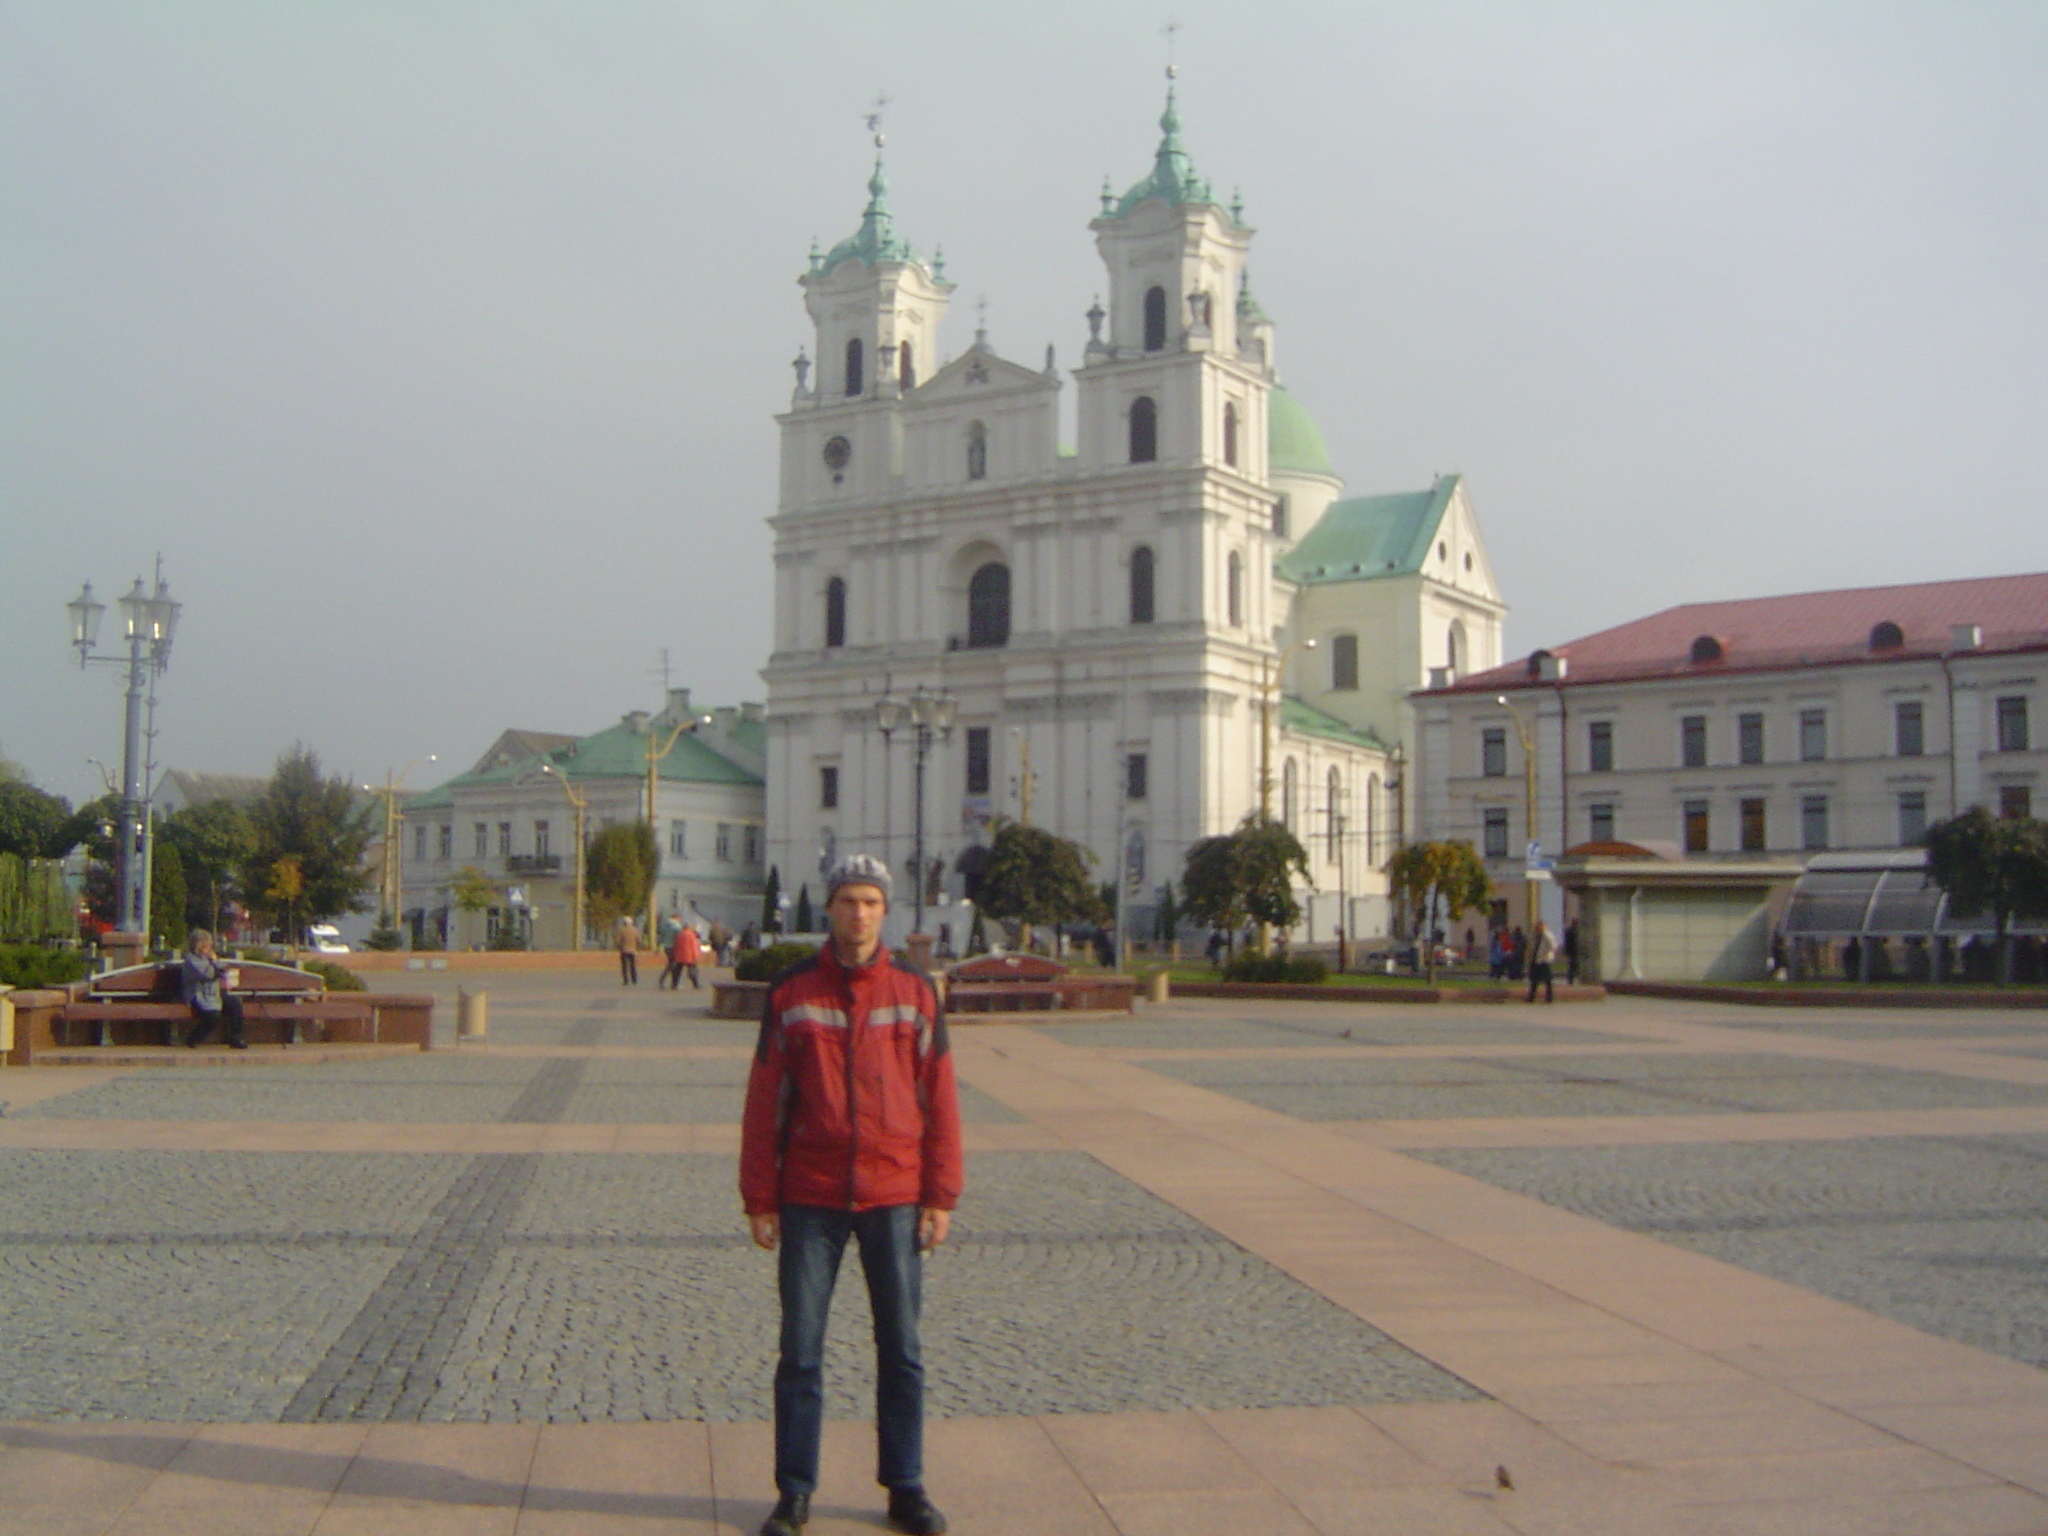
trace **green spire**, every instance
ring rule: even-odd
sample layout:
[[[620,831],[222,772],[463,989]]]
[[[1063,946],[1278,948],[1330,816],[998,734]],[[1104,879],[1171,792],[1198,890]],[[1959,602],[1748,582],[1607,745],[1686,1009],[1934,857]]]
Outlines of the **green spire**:
[[[1241,273],[1239,293],[1237,299],[1237,312],[1240,318],[1249,321],[1264,321],[1268,318],[1253,293],[1249,281],[1249,271],[1247,269]]]
[[[1196,171],[1180,140],[1180,124],[1174,86],[1169,83],[1165,107],[1159,120],[1162,135],[1150,175],[1132,187],[1117,203],[1112,214],[1105,206],[1107,216],[1123,217],[1149,198],[1159,198],[1171,206],[1212,203],[1214,198],[1208,183]]]
[[[915,257],[910,245],[895,234],[887,202],[888,185],[881,147],[878,142],[874,169],[867,183],[869,195],[860,227],[855,234],[842,241],[822,258],[812,255],[811,270],[815,273],[828,272],[848,257],[857,258],[870,267],[885,262],[908,261]]]

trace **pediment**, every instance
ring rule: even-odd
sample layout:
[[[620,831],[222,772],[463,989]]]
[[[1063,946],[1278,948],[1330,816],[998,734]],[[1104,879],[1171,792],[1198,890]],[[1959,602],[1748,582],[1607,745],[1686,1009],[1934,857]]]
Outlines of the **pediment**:
[[[906,398],[906,405],[934,404],[1029,391],[1055,391],[1060,387],[1058,379],[1007,360],[984,347],[976,347],[947,363]]]

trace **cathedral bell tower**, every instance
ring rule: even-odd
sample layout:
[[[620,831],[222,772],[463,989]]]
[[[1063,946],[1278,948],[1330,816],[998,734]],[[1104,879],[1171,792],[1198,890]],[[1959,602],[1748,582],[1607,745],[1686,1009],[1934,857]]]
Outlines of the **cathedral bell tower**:
[[[901,471],[902,426],[898,402],[936,371],[937,332],[954,286],[943,278],[943,258],[925,262],[894,232],[879,131],[868,199],[858,230],[821,255],[814,244],[807,270],[799,280],[814,327],[814,360],[801,352],[796,361],[797,384],[784,426],[781,508],[786,511],[841,504],[888,493]]]

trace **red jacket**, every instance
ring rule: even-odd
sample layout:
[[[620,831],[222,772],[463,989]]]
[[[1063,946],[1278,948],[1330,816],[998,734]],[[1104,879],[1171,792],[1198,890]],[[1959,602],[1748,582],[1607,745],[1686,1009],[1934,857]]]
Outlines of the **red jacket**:
[[[770,1214],[786,1203],[856,1210],[911,1204],[951,1210],[963,1187],[963,1162],[956,1085],[943,1014],[929,980],[882,954],[867,967],[842,966],[830,944],[782,976],[768,992],[744,1109],[739,1187],[747,1214]]]

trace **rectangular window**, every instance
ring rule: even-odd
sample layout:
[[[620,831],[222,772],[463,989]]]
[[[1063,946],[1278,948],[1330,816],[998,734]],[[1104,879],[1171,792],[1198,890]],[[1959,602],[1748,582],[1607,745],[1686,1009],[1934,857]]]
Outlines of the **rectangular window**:
[[[991,767],[991,729],[987,727],[969,727],[966,732],[966,793],[970,795],[987,795],[990,791],[992,778]]]
[[[1126,799],[1140,802],[1148,797],[1148,759],[1145,753],[1130,753],[1126,759]]]
[[[1899,757],[1916,757],[1925,753],[1923,707],[1919,701],[1903,701],[1895,704],[1895,752]]]
[[[1588,726],[1588,767],[1591,772],[1609,772],[1614,770],[1614,755],[1613,722],[1607,720],[1591,721]]]
[[[474,838],[474,856],[478,858],[486,857],[489,852],[489,833],[488,824],[480,822],[473,824]]]
[[[1490,808],[1484,812],[1484,856],[1490,858],[1505,858],[1508,853],[1509,838],[1508,811],[1504,808]]]
[[[1507,768],[1506,733],[1505,727],[1488,727],[1481,730],[1482,775],[1492,777],[1505,776]]]
[[[1738,715],[1738,756],[1740,763],[1747,765],[1763,764],[1765,758],[1765,738],[1764,717],[1761,712],[1746,712]]]
[[[1331,637],[1332,691],[1352,691],[1358,689],[1358,640],[1356,634],[1342,633]]]
[[[498,823],[498,852],[501,857],[510,857],[513,851],[512,834],[512,824],[508,821]]]
[[[671,821],[669,832],[668,848],[670,855],[679,860],[688,859],[687,821],[678,819]]]
[[[2031,815],[2031,788],[2026,784],[2000,786],[1999,794],[2000,817],[2027,820]]]
[[[1741,851],[1750,852],[1763,852],[1767,846],[1767,823],[1766,800],[1760,797],[1741,799],[1739,809]]]
[[[414,859],[425,860],[427,853],[428,831],[423,824],[415,829],[414,850]]]
[[[732,842],[732,824],[718,823],[716,830],[715,854],[718,861],[729,862],[733,859]]]
[[[1710,836],[1710,822],[1709,803],[1704,800],[1690,800],[1683,803],[1683,845],[1686,853],[1703,853],[1708,851]]]
[[[452,824],[442,824],[438,830],[438,857],[444,861],[452,859],[452,837],[453,831]]]
[[[761,860],[761,827],[756,824],[747,824],[744,829],[744,860],[750,864],[758,864]]]
[[[1828,801],[1826,795],[1806,795],[1801,799],[1801,836],[1802,848],[1808,850],[1825,850],[1828,846]]]
[[[1924,791],[1900,792],[1897,799],[1898,839],[1900,846],[1915,846],[1923,839],[1927,826],[1927,798]]]
[[[1596,842],[1614,841],[1614,807],[1612,803],[1592,803],[1588,808],[1589,826],[1588,830],[1589,840]]]
[[[537,820],[534,825],[534,852],[537,858],[545,859],[550,855],[551,824],[545,820]]]
[[[819,771],[820,792],[819,797],[820,807],[826,809],[836,809],[839,803],[839,768],[835,765],[822,765]]]
[[[2027,696],[2006,696],[1996,699],[1996,713],[1998,750],[2002,752],[2022,752],[2030,750],[2030,738]]]
[[[1814,761],[1825,760],[1827,756],[1826,712],[1822,709],[1804,709],[1799,713],[1799,731],[1800,757],[1802,761]]]
[[[1702,715],[1689,715],[1681,718],[1680,724],[1681,738],[1681,766],[1689,769],[1705,767],[1707,762],[1707,726],[1706,717]]]

